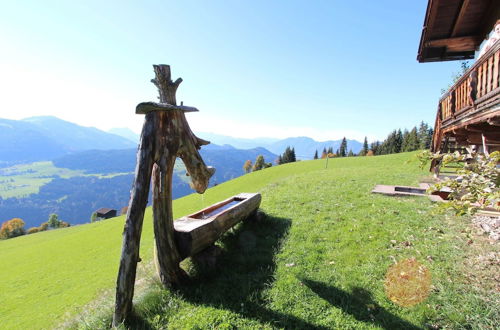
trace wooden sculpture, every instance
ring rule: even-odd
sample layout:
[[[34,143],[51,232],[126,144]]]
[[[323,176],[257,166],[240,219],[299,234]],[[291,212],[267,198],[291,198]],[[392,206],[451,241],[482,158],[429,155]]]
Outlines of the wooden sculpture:
[[[174,83],[171,79],[170,65],[153,65],[156,77],[152,81],[158,89],[160,103],[150,102],[140,103],[136,109],[136,114],[146,114],[137,154],[137,162],[134,181],[124,229],[122,250],[116,290],[116,298],[113,325],[117,326],[123,322],[131,311],[137,264],[140,260],[139,255],[140,239],[144,214],[147,203],[150,184],[152,179],[154,231],[157,256],[158,271],[161,282],[166,286],[181,283],[187,275],[179,266],[181,258],[174,240],[174,231],[172,205],[172,178],[174,166],[177,156],[182,159],[191,178],[193,187],[199,194],[204,192],[215,169],[206,166],[198,151],[201,146],[210,143],[195,136],[188,125],[184,112],[199,111],[195,108],[176,104],[176,91],[182,79],[178,78]]]

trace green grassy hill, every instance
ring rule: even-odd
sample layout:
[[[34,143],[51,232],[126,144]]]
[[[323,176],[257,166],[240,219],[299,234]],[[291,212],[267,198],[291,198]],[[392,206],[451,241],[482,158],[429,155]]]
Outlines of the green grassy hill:
[[[190,267],[194,283],[174,292],[162,290],[156,285],[148,286],[153,242],[151,212],[147,212],[142,236],[137,313],[131,328],[363,328],[408,328],[432,325],[484,327],[498,325],[498,296],[468,283],[462,265],[475,246],[464,233],[464,219],[431,215],[430,204],[425,198],[393,198],[369,193],[375,184],[415,185],[426,173],[418,169],[417,162],[408,162],[414,154],[400,154],[387,156],[333,159],[326,170],[324,160],[306,161],[274,167],[246,175],[209,189],[201,200],[200,195],[187,196],[174,202],[174,216],[178,217],[241,192],[261,192],[263,197],[262,208],[268,216],[263,223],[239,225],[219,242],[224,251],[217,274],[198,272]],[[3,328],[53,328],[83,312],[82,308],[96,310],[76,326],[86,328],[104,328],[109,325],[120,251],[124,218],[119,217],[107,221],[30,235],[0,242],[0,323]],[[384,291],[384,275],[394,261],[413,257],[432,271],[433,291],[426,301],[410,308],[398,307],[387,298]]]

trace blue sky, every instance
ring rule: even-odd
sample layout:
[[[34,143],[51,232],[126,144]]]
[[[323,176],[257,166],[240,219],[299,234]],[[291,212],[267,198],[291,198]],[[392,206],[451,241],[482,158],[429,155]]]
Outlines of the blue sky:
[[[188,120],[195,131],[203,131],[240,137],[283,137],[307,135],[319,140],[334,139],[344,136],[361,140],[366,134],[370,140],[383,138],[395,127],[410,128],[423,120],[433,124],[440,89],[448,85],[453,72],[459,69],[460,62],[418,64],[416,57],[427,1],[187,1],[6,1],[0,4],[0,117],[15,119],[38,115],[52,115],[83,125],[101,128],[128,127],[139,132],[143,118],[133,113],[137,103],[156,99],[157,91],[149,81],[153,77],[152,64],[171,64],[174,78],[181,77],[185,80],[179,88],[177,100],[200,109],[199,113],[188,114]]]

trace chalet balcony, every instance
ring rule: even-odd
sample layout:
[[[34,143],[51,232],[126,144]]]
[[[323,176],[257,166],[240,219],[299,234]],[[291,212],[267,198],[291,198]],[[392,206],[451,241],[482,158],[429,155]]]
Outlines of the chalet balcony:
[[[481,57],[467,71],[442,97],[439,101],[432,146],[432,151],[446,151],[447,147],[451,143],[458,146],[478,145],[479,150],[489,152],[500,149],[500,39]]]

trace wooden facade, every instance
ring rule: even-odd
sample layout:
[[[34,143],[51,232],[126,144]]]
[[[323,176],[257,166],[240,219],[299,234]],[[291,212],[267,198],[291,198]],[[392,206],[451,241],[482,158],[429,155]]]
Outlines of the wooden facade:
[[[418,62],[429,62],[455,60],[465,60],[474,58],[474,54],[480,44],[491,30],[496,21],[500,16],[500,8],[498,0],[429,0],[428,4],[417,57]]]
[[[452,143],[459,146],[477,145],[489,152],[500,149],[500,40],[462,76],[439,101],[432,145],[432,152],[443,151],[447,144]]]
[[[446,152],[458,148],[468,148],[473,146],[477,150],[485,152],[500,150],[500,40],[497,40],[483,55],[476,59],[472,65],[439,100],[431,148],[432,152]],[[494,27],[500,17],[500,3],[495,0],[429,0],[417,58],[419,62],[425,62],[472,59],[483,41]]]

